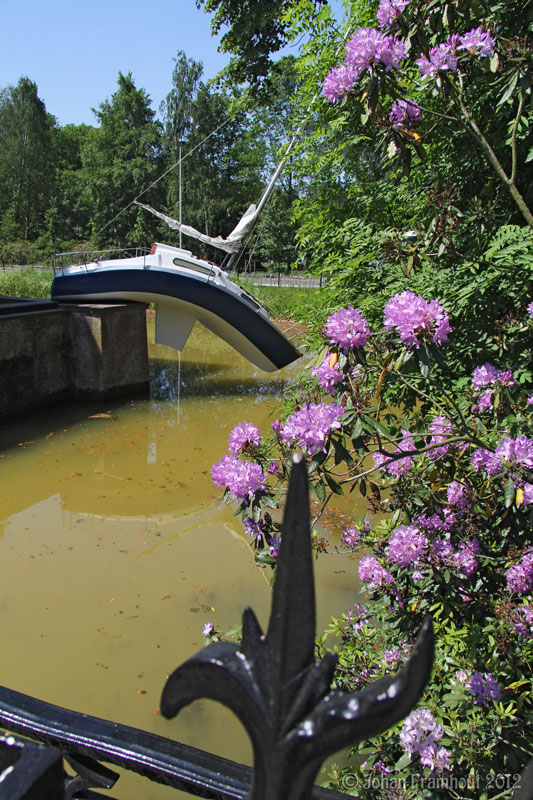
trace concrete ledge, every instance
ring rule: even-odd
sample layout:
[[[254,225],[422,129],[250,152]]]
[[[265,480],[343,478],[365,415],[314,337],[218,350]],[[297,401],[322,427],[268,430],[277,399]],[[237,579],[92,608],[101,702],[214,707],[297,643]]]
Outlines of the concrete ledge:
[[[20,415],[27,411],[66,400],[90,401],[149,392],[149,378],[146,321],[146,305],[136,303],[101,305],[57,304],[52,301],[26,301],[20,298],[0,298],[0,419]]]

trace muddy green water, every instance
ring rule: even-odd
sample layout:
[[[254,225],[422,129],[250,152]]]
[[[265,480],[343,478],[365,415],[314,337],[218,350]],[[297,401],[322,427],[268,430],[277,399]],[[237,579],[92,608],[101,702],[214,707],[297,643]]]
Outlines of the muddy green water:
[[[167,674],[203,645],[202,628],[210,620],[222,633],[239,623],[244,605],[251,605],[265,627],[270,606],[269,573],[257,569],[240,523],[211,484],[210,466],[226,449],[229,430],[240,421],[253,421],[265,432],[285,382],[298,374],[302,362],[270,375],[257,370],[198,324],[183,354],[151,344],[151,398],[112,404],[69,405],[0,426],[0,684],[66,707],[141,728],[249,764],[252,752],[246,734],[231,712],[210,701],[197,701],[170,722],[158,714],[160,696]],[[318,629],[357,600],[356,564],[346,556],[323,556],[316,563]],[[187,796],[125,772],[110,795],[125,800],[160,800]],[[337,543],[339,530],[330,534]]]

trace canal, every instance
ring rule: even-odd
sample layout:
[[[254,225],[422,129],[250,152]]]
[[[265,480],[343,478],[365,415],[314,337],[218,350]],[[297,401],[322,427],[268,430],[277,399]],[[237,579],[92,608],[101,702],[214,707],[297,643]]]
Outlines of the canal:
[[[246,419],[266,431],[285,383],[301,371],[302,362],[272,374],[260,372],[198,324],[183,354],[150,343],[151,397],[97,405],[71,404],[0,425],[0,684],[63,706],[141,728],[249,764],[252,752],[246,735],[232,713],[210,701],[198,701],[169,722],[158,713],[161,691],[168,674],[203,645],[202,629],[208,621],[223,633],[239,624],[244,605],[251,605],[265,627],[270,604],[269,573],[256,567],[242,525],[211,484],[210,467],[227,448],[228,434],[234,425]],[[316,563],[318,630],[357,600],[356,563],[347,555],[321,556]],[[159,800],[189,796],[124,773],[110,795],[125,800]],[[327,531],[333,549],[339,542],[340,528]]]

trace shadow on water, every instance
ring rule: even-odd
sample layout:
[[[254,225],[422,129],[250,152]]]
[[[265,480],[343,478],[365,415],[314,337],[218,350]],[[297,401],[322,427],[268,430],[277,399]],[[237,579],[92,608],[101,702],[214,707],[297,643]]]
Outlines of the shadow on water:
[[[281,378],[275,374],[271,378],[268,373],[246,376],[236,376],[231,366],[227,364],[193,364],[187,361],[182,365],[172,360],[153,359],[150,363],[150,394],[153,399],[168,401],[175,401],[192,397],[224,397],[279,394],[288,382],[286,378]]]

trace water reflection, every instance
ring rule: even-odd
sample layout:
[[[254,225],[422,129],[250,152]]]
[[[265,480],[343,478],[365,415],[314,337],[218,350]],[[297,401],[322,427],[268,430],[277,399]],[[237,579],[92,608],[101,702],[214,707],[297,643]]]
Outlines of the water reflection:
[[[207,701],[195,704],[169,723],[158,714],[160,693],[167,674],[202,645],[202,626],[210,620],[223,632],[239,623],[244,605],[251,605],[265,627],[270,603],[268,574],[255,567],[240,522],[212,486],[209,467],[226,450],[229,431],[237,423],[248,419],[265,431],[285,381],[295,379],[301,363],[267,377],[198,325],[180,359],[175,351],[155,345],[151,347],[152,397],[123,402],[64,406],[0,428],[0,589],[1,683],[45,700],[174,738],[237,760],[251,761],[248,739],[230,712]],[[344,556],[317,561],[318,625],[324,628],[331,616],[350,606],[356,598],[355,564]],[[125,776],[111,794],[129,800],[160,800],[184,796],[134,776]]]

